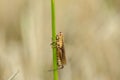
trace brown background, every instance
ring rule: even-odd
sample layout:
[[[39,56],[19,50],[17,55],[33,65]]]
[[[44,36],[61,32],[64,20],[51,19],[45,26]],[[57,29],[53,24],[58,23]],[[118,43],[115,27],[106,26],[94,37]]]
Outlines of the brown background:
[[[56,22],[57,32],[63,32],[65,37],[65,45],[67,61],[67,64],[64,69],[59,71],[60,80],[120,80],[120,42],[120,19],[119,8],[120,0],[55,0],[56,4]],[[51,42],[51,5],[50,0],[0,0],[0,80],[9,80],[11,76],[15,74],[17,71],[19,72],[13,80],[52,80],[53,73],[46,71],[52,69],[52,52],[50,44]]]

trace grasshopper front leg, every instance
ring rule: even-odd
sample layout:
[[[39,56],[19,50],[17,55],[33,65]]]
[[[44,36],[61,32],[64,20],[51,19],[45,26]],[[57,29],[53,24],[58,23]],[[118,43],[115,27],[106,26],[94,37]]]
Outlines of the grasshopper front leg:
[[[53,42],[49,45],[52,45],[52,48],[56,48],[57,46],[57,45],[56,41]]]

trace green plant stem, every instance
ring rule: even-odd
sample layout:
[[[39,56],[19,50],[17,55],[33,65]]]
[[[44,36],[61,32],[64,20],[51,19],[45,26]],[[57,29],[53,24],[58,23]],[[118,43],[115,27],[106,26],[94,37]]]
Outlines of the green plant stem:
[[[54,0],[51,0],[51,9],[52,23],[52,42],[55,42],[56,40],[56,33],[55,20],[55,4]],[[53,69],[57,69],[57,58],[56,51],[56,47],[53,47]],[[58,80],[58,72],[59,71],[55,70],[53,72],[53,80]]]

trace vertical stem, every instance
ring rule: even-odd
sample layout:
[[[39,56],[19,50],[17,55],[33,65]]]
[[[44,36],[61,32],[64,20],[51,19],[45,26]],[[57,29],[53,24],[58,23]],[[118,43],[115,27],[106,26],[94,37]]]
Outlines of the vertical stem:
[[[51,9],[52,23],[52,41],[55,42],[56,40],[56,33],[55,20],[55,4],[54,0],[51,0]],[[53,47],[53,69],[57,69],[57,60],[56,49],[57,48]],[[58,80],[58,72],[59,71],[55,70],[53,72],[53,80]]]

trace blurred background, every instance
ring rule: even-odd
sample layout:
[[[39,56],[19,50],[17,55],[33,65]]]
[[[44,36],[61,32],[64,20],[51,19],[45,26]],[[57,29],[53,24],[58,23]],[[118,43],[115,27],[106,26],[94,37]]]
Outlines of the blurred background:
[[[63,69],[59,71],[59,80],[120,80],[120,30],[120,1],[118,0],[55,0],[56,8],[56,21],[57,33],[61,31],[64,33],[67,63]],[[51,44],[51,0],[0,0],[0,80],[49,80],[53,80],[53,73],[47,71],[52,69],[52,52],[50,42]],[[17,73],[17,75],[12,79],[10,78]]]

